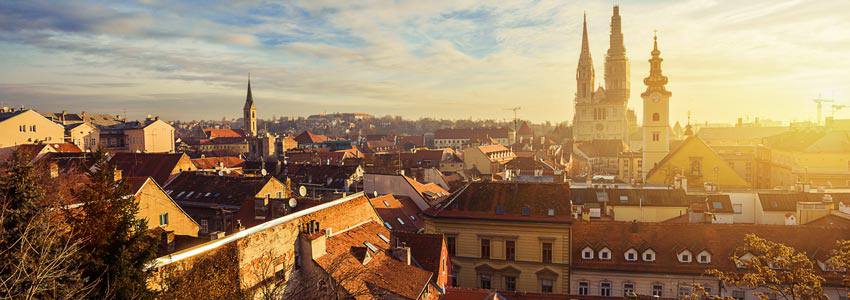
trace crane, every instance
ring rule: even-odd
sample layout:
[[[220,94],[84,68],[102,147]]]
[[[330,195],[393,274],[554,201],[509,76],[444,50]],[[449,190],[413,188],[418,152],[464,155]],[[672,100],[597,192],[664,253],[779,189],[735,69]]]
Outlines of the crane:
[[[835,118],[834,117],[836,112],[842,110],[840,109],[848,108],[848,105],[844,104],[837,104],[833,103],[832,108],[831,117]]]
[[[829,99],[825,99],[819,96],[819,97],[813,100],[817,105],[817,125],[822,125],[822,104],[825,103],[829,103],[834,102],[833,100]]]

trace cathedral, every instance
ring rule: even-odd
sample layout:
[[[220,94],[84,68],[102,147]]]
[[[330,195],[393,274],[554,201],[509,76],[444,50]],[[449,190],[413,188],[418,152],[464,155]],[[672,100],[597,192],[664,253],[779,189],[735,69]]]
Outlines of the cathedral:
[[[619,6],[614,6],[611,21],[610,41],[609,48],[605,57],[604,87],[595,88],[595,73],[589,47],[586,16],[583,25],[582,46],[576,75],[577,83],[577,91],[575,97],[575,113],[573,123],[573,137],[575,141],[610,140],[620,140],[627,144],[631,125],[629,115],[634,115],[627,107],[630,90],[630,79],[629,62],[624,44],[619,11]]]

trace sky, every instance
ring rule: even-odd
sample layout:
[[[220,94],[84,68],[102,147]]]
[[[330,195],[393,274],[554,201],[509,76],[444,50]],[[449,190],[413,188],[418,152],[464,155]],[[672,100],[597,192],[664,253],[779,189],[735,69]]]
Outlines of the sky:
[[[0,102],[7,106],[24,106],[46,111],[81,111],[123,114],[136,119],[148,114],[180,120],[240,118],[249,72],[259,118],[342,112],[367,112],[378,116],[399,115],[406,118],[511,119],[513,113],[506,109],[519,106],[518,117],[534,121],[562,122],[572,120],[576,65],[579,57],[582,13],[586,13],[598,85],[602,84],[604,55],[607,47],[612,1],[465,1],[326,1],[318,0],[271,2],[234,1],[0,1]],[[694,122],[734,122],[737,117],[803,121],[815,119],[814,98],[820,96],[850,105],[850,1],[801,0],[729,1],[710,0],[620,1],[627,54],[631,61],[631,95],[629,106],[640,114],[653,32],[657,30],[671,97],[671,122],[685,121],[690,110]],[[836,118],[850,118],[850,107],[835,113]],[[832,105],[824,105],[824,115],[832,114]]]

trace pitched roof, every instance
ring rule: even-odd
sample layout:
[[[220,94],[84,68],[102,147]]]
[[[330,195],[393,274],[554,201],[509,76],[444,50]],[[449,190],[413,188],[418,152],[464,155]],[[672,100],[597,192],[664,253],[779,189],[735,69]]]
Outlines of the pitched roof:
[[[690,201],[683,190],[671,189],[632,189],[610,188],[575,188],[571,190],[571,199],[574,204],[598,203],[605,202],[609,205],[618,206],[648,206],[671,207],[689,207]]]
[[[722,157],[707,144],[698,136],[689,136],[674,148],[647,173],[647,181],[657,173],[661,171],[670,161],[676,157],[691,144],[695,144],[699,147],[705,149],[708,154],[718,161],[725,161]],[[716,165],[722,173],[728,174],[729,177],[726,180],[739,182],[742,185],[748,186],[750,184],[743,178],[726,163],[723,163]],[[727,172],[722,171],[727,169]]]
[[[324,135],[315,134],[308,130],[301,133],[294,138],[299,144],[315,144],[327,141],[328,137]]]
[[[111,158],[110,163],[122,171],[122,176],[131,177],[151,177],[161,185],[166,184],[172,173],[181,159],[189,160],[188,156],[182,153],[136,153],[118,152]]]
[[[443,234],[430,234],[396,231],[392,232],[392,240],[396,241],[395,245],[398,246],[403,244],[411,248],[411,254],[416,263],[423,269],[439,275],[440,270],[440,264],[442,259],[443,241]]]
[[[15,110],[17,111],[5,112],[0,112],[0,122],[4,121],[11,118],[30,110]]]
[[[279,178],[288,178],[297,184],[319,184],[326,188],[337,189],[344,189],[348,180],[353,179],[358,170],[359,166],[355,165],[326,165],[304,164],[288,164],[284,166]]]
[[[390,194],[368,199],[370,203],[383,221],[391,226],[391,230],[398,231],[403,231],[416,232],[425,227],[421,217],[421,212],[416,204],[409,197],[401,196],[396,196]]]
[[[232,137],[230,138],[239,137],[243,137],[244,135],[242,130],[230,129],[204,128],[203,131],[207,139],[214,139],[224,137]]]
[[[247,199],[253,199],[273,177],[225,176],[221,176],[191,172],[182,172],[165,186],[168,193],[175,201],[182,202],[186,202],[229,205],[234,206],[241,206],[242,202]]]
[[[850,229],[850,215],[845,213],[836,211],[833,211],[829,214],[821,217],[802,225],[809,226],[814,226],[835,228],[839,228],[845,230]]]
[[[403,176],[404,178],[413,188],[418,193],[429,202],[429,205],[434,206],[441,202],[449,196],[449,192],[444,189],[435,183],[432,182],[423,184],[416,180],[407,176]]]
[[[790,131],[790,127],[703,127],[695,134],[706,141],[727,139],[740,140],[748,140],[761,139],[781,134]]]
[[[326,240],[326,254],[316,260],[317,264],[332,276],[346,278],[341,284],[346,290],[358,292],[369,291],[371,295],[377,296],[385,293],[411,299],[418,299],[421,294],[427,287],[433,275],[432,273],[412,265],[408,265],[394,258],[388,251],[391,245],[382,239],[378,234],[388,238],[390,234],[388,230],[376,222],[368,222],[340,233],[333,235]],[[365,254],[371,256],[370,260],[363,264]],[[365,246],[367,242],[374,247],[375,252]],[[387,298],[378,296],[368,298]]]
[[[797,202],[806,201],[805,195],[798,193],[758,193],[758,198],[764,211],[796,211],[797,207]]]
[[[530,127],[528,123],[529,122],[524,121],[517,131],[517,134],[520,135],[533,135],[534,132],[533,131]]]
[[[206,157],[204,158],[190,159],[197,169],[213,169],[217,167],[219,163],[222,163],[224,167],[229,168],[234,168],[241,167],[245,161],[239,157],[231,156],[224,156],[220,157]]]
[[[590,141],[578,142],[575,145],[581,152],[592,158],[595,157],[615,157],[626,149],[625,143],[621,140],[594,140]]]
[[[585,300],[584,296],[578,296],[579,298],[575,296],[569,296],[561,294],[543,293],[510,292],[508,291],[496,291],[484,289],[479,289],[460,287],[448,287],[446,293],[442,299],[445,300],[489,300],[493,299],[500,300],[552,300],[575,299]],[[617,298],[610,298],[613,299],[622,299],[622,297]]]
[[[572,255],[576,258],[573,263],[573,269],[628,272],[702,275],[707,269],[716,268],[723,271],[733,271],[737,269],[728,257],[744,254],[735,252],[742,245],[746,234],[753,234],[772,241],[782,243],[804,252],[814,259],[822,259],[828,255],[837,240],[850,238],[850,231],[828,230],[814,226],[787,226],[740,224],[679,224],[623,222],[583,222],[572,225],[573,246]],[[623,254],[630,249],[635,249],[639,254],[650,248],[656,253],[654,262],[646,262],[639,258],[637,261],[627,261]],[[612,253],[610,260],[592,259],[582,259],[581,251],[587,247],[597,251],[607,247]],[[679,263],[677,255],[686,249],[694,255],[691,263]],[[711,256],[710,263],[698,263],[696,255],[706,250]]]
[[[471,139],[480,140],[488,138],[509,138],[509,130],[505,128],[446,128],[444,129],[439,129],[434,132],[435,139]]]
[[[571,192],[568,183],[530,183],[508,182],[472,182],[446,201],[442,208],[434,207],[424,212],[428,215],[436,217],[505,220],[556,223],[568,223],[572,222],[570,199]],[[553,214],[548,214],[551,209]]]

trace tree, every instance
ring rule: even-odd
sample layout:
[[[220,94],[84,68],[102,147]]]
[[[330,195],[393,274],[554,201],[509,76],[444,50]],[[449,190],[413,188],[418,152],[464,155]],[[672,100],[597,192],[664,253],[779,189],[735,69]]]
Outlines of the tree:
[[[87,173],[88,181],[79,189],[72,192],[81,207],[67,210],[66,214],[73,232],[82,243],[82,250],[79,258],[85,267],[83,272],[86,277],[100,279],[93,293],[93,298],[106,299],[116,298],[125,299],[141,299],[152,298],[154,294],[147,286],[147,280],[151,273],[145,265],[155,258],[159,240],[146,234],[147,226],[146,221],[137,219],[138,205],[134,197],[130,196],[122,181],[116,181],[116,172],[102,153],[95,153],[95,165]]]
[[[15,155],[8,169],[0,171],[0,299],[77,299],[87,296],[92,287],[92,283],[86,282],[82,276],[81,263],[75,259],[79,253],[80,243],[73,240],[57,213],[57,202],[47,202],[45,195],[45,186],[49,186],[27,161]]]
[[[737,249],[735,254],[730,259],[740,269],[736,271],[725,272],[715,269],[709,270],[708,274],[716,277],[726,284],[754,290],[754,294],[761,299],[768,299],[770,294],[774,294],[777,298],[789,300],[806,299],[826,299],[823,288],[824,278],[816,274],[813,263],[806,254],[786,245],[766,240],[749,233],[745,238],[745,244]]]
[[[840,240],[836,242],[835,249],[831,252],[832,256],[829,261],[830,267],[840,273],[842,277],[842,282],[845,287],[850,287],[850,240]],[[847,294],[850,296],[850,293]]]

